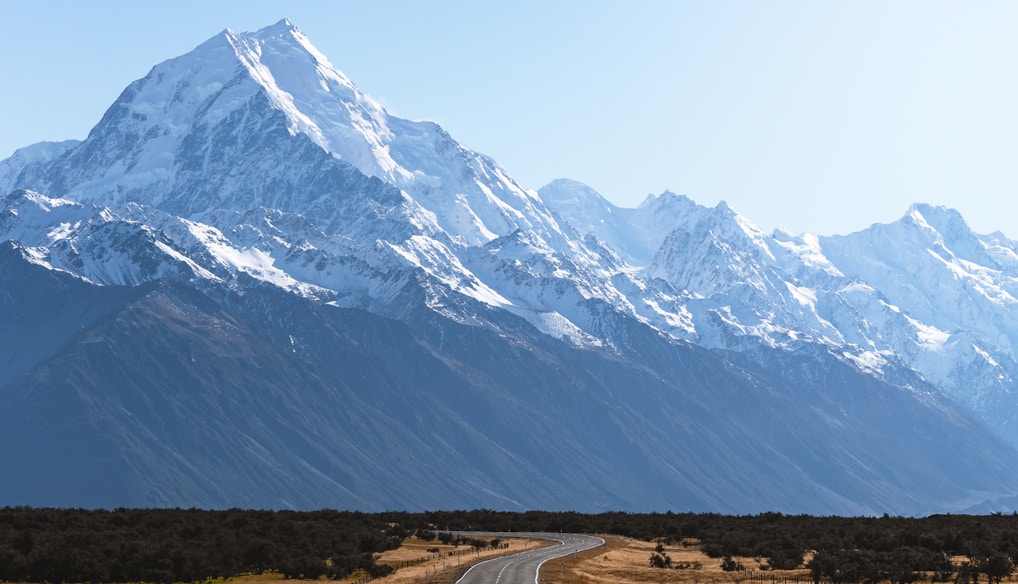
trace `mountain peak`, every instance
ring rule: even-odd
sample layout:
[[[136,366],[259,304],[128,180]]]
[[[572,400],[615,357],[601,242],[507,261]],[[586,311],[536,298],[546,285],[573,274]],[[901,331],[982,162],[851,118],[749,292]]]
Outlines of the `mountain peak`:
[[[287,18],[283,18],[272,25],[263,28],[256,32],[255,36],[261,37],[272,36],[296,32],[300,32],[298,28]]]
[[[535,230],[545,237],[562,239],[558,223],[536,197],[523,189],[496,162],[457,143],[436,124],[398,119],[360,91],[293,23],[285,19],[258,31],[237,33],[227,29],[182,56],[160,63],[124,91],[85,140],[56,161],[38,163],[44,181],[24,172],[25,163],[0,167],[0,186],[30,188],[75,200],[109,206],[134,198],[151,206],[187,215],[256,204],[281,206],[287,210],[305,209],[312,204],[304,195],[323,201],[322,194],[306,191],[287,156],[300,157],[317,170],[306,170],[316,177],[350,175],[353,170],[389,185],[388,203],[415,215],[414,225],[430,233],[438,229],[472,244],[482,243],[521,227]],[[255,149],[265,158],[256,163],[250,150]]]
[[[966,232],[970,230],[963,217],[957,210],[943,206],[935,206],[923,203],[912,204],[906,214],[907,220],[919,224],[927,225],[944,235],[954,232]]]
[[[281,128],[292,137],[304,137],[335,158],[341,159],[366,174],[394,184],[414,177],[392,159],[387,143],[392,139],[387,114],[329,62],[291,21],[284,19],[259,31],[236,33],[228,29],[185,54],[156,65],[147,76],[129,85],[84,142],[73,150],[64,166],[68,169],[80,163],[81,172],[66,171],[52,184],[26,184],[17,186],[42,187],[53,194],[79,200],[106,200],[110,193],[145,191],[145,201],[159,206],[170,194],[166,192],[167,178],[184,169],[194,171],[205,155],[196,155],[196,149],[221,149],[236,141],[227,126],[245,120],[254,128]]]
[[[647,195],[641,203],[637,207],[638,209],[648,207],[657,206],[664,202],[676,200],[676,199],[689,200],[685,195],[678,195],[666,189],[659,196],[652,193]]]
[[[916,229],[922,239],[933,245],[944,246],[951,249],[953,253],[977,263],[985,263],[985,246],[980,242],[963,217],[957,210],[947,207],[918,203],[910,206],[908,212],[897,224],[899,229]]]
[[[606,209],[610,212],[616,207],[593,188],[586,184],[572,179],[560,178],[552,181],[540,188],[538,192],[541,199],[554,208],[569,207],[578,210],[595,204],[599,209]]]
[[[253,32],[237,31],[228,27],[207,42],[213,42],[220,38],[234,39],[243,38],[256,39],[263,42],[275,38],[297,38],[297,36],[304,36],[301,30],[287,18],[284,18],[271,25],[266,26]]]

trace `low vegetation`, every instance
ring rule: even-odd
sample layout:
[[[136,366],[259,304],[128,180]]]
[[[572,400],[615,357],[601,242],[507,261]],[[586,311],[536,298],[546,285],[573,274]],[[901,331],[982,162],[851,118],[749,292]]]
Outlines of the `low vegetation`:
[[[196,582],[266,573],[280,579],[368,579],[418,567],[430,582],[441,582],[481,554],[504,553],[506,543],[495,538],[454,538],[445,531],[558,532],[612,534],[609,545],[549,566],[541,582],[690,582],[745,581],[851,584],[941,582],[956,584],[997,584],[1013,575],[1018,554],[1018,515],[942,515],[923,518],[790,516],[774,513],[746,516],[706,514],[650,514],[463,511],[416,513],[389,512],[373,514],[331,511],[301,512],[277,511],[127,510],[106,511],[0,508],[0,582]]]
[[[103,511],[9,508],[0,509],[0,581],[29,582],[196,582],[248,573],[278,572],[287,578],[343,577],[357,570],[380,577],[392,569],[375,563],[373,554],[398,547],[407,534],[398,526],[389,525],[379,516],[357,513],[321,511],[303,513],[282,511],[127,510]]]

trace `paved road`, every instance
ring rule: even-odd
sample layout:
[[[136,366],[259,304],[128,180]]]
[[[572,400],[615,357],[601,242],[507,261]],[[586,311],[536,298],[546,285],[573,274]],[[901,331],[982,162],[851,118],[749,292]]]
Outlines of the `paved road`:
[[[499,557],[476,564],[459,579],[455,584],[537,584],[539,571],[542,564],[551,560],[596,547],[605,544],[604,539],[582,535],[543,533],[486,533],[463,533],[463,535],[485,537],[518,537],[558,541],[559,545],[530,550],[511,555]]]

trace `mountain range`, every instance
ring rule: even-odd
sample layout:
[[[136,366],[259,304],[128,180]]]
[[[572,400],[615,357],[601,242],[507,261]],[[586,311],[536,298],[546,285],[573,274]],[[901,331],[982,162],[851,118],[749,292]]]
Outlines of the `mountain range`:
[[[1018,396],[1015,392],[1018,288],[1018,244],[1001,234],[976,235],[953,209],[916,204],[898,221],[841,237],[763,231],[723,203],[710,209],[671,192],[649,197],[636,209],[617,207],[583,183],[562,179],[535,191],[520,185],[497,162],[458,143],[437,124],[395,118],[361,91],[285,19],[255,33],[222,32],[183,56],[161,63],[126,88],[84,140],[30,145],[0,163],[0,468],[0,504],[105,507],[154,506],[393,509],[473,508],[897,514],[1013,510],[1018,504]]]

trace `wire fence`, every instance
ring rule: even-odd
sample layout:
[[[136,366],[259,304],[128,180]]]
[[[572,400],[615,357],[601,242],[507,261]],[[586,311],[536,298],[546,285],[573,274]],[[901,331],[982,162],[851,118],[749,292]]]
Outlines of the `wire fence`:
[[[807,575],[797,575],[777,574],[768,572],[752,571],[746,572],[746,580],[752,582],[756,582],[768,584],[813,584],[813,580],[811,576]]]

